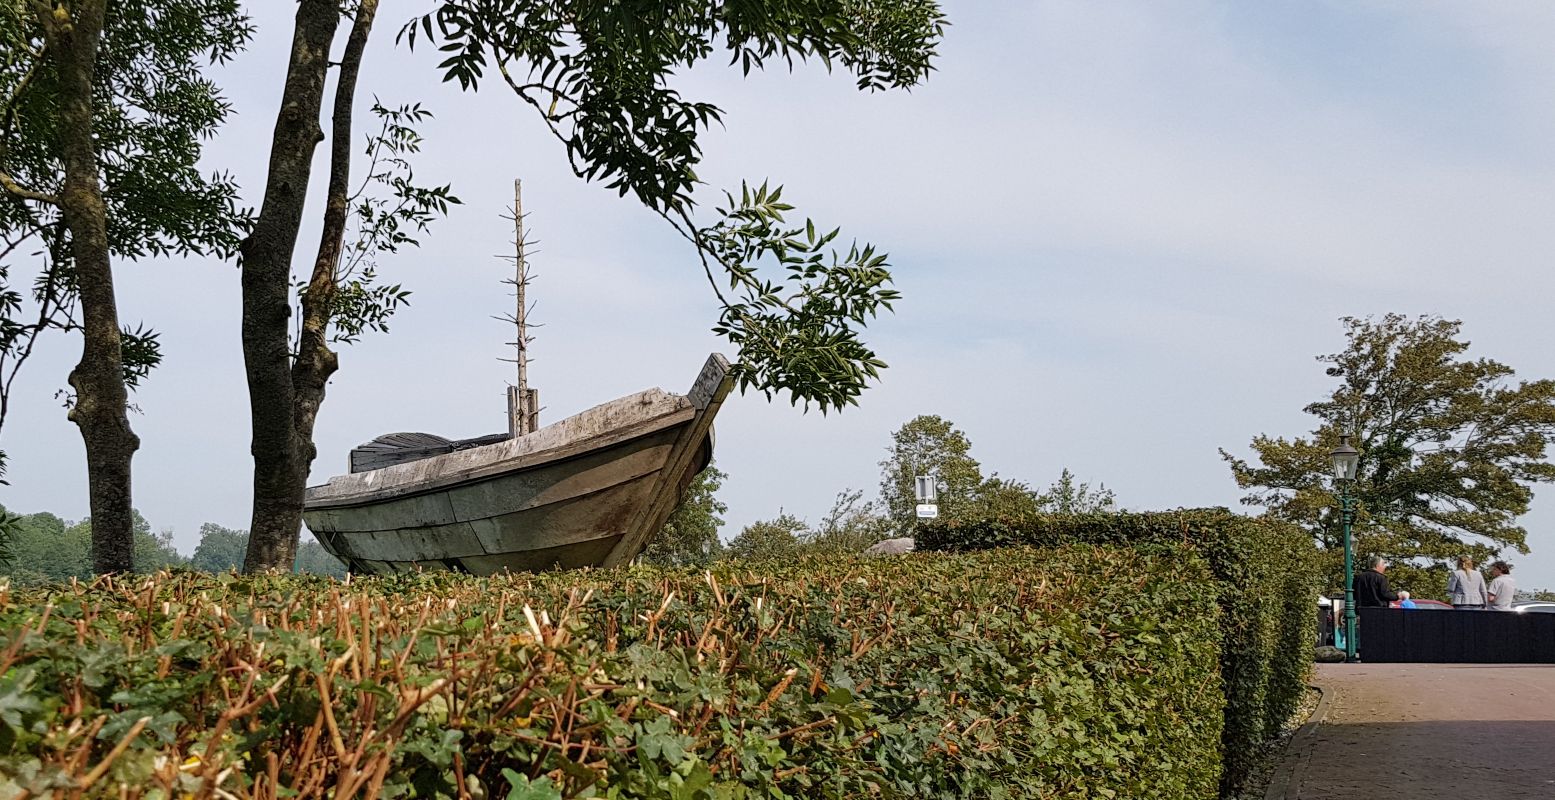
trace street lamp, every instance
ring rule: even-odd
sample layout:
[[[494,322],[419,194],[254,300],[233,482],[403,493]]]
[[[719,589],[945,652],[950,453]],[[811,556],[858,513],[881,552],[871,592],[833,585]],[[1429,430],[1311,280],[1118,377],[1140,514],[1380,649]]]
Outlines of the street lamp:
[[[1344,565],[1344,586],[1345,644],[1346,662],[1353,663],[1357,661],[1356,616],[1354,601],[1354,576],[1351,528],[1353,520],[1353,512],[1349,490],[1355,480],[1359,461],[1359,452],[1349,444],[1350,434],[1341,434],[1341,442],[1330,454],[1336,483],[1340,496]]]

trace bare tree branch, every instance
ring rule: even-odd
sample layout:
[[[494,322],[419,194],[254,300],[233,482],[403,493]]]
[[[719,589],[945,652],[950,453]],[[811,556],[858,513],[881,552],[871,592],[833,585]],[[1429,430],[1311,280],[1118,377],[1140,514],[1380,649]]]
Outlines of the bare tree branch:
[[[9,193],[24,200],[30,200],[60,207],[60,200],[57,196],[33,190],[21,185],[10,175],[4,172],[0,172],[0,187],[5,189]]]

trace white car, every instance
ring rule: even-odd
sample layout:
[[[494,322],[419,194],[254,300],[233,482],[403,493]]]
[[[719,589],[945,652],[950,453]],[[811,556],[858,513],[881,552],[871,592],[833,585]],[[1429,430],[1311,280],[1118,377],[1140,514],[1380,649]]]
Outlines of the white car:
[[[1541,600],[1531,600],[1527,601],[1515,601],[1511,607],[1511,611],[1522,613],[1555,613],[1555,601]]]

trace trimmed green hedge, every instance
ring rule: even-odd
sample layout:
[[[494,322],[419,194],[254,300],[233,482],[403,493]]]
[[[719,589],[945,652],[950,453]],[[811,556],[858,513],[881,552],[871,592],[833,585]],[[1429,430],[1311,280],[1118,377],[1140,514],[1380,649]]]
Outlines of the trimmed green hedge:
[[[27,786],[35,797],[60,786],[96,798],[445,797],[541,800],[560,798],[1211,798],[1219,782],[1222,708],[1214,603],[1204,603],[1209,570],[1193,552],[1082,545],[981,554],[719,566],[710,572],[635,570],[478,579],[444,573],[339,583],[317,578],[172,575],[23,592],[0,589],[0,797]]]
[[[1152,547],[1189,547],[1204,557],[1214,574],[1210,582],[1186,574],[1180,579],[1200,593],[1202,603],[1218,597],[1224,624],[1221,640],[1221,669],[1225,690],[1223,793],[1228,794],[1245,780],[1257,759],[1260,745],[1277,732],[1298,706],[1309,670],[1315,641],[1315,600],[1319,584],[1314,544],[1301,528],[1281,521],[1236,515],[1223,508],[1151,513],[1108,513],[987,520],[969,523],[937,522],[924,525],[918,533],[917,549],[964,552],[1020,545],[1044,547],[1079,543]]]

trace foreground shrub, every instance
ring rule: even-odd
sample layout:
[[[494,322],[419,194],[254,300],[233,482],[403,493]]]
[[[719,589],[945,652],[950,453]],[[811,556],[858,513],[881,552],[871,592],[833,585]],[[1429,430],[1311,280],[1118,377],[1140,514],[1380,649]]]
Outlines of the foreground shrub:
[[[1311,664],[1316,625],[1314,605],[1319,583],[1315,548],[1309,536],[1297,526],[1276,520],[1235,515],[1222,508],[1154,513],[1109,513],[1054,515],[926,524],[918,532],[917,549],[965,552],[1020,545],[1043,547],[1077,543],[1179,548],[1188,546],[1206,560],[1214,576],[1211,584],[1186,576],[1207,603],[1217,596],[1223,616],[1221,668],[1226,700],[1223,734],[1224,768],[1222,794],[1230,794],[1247,779],[1264,741],[1274,735],[1299,705]]]
[[[341,584],[323,579],[170,576],[35,592],[0,592],[0,795],[181,798],[234,797],[713,798],[1213,797],[1217,785],[1221,712],[1214,605],[1201,602],[1208,572],[1191,552],[1143,555],[1127,549],[1085,546],[956,556],[924,555],[877,561],[829,560],[777,565],[723,565],[710,572],[638,570],[478,579],[440,573]]]

